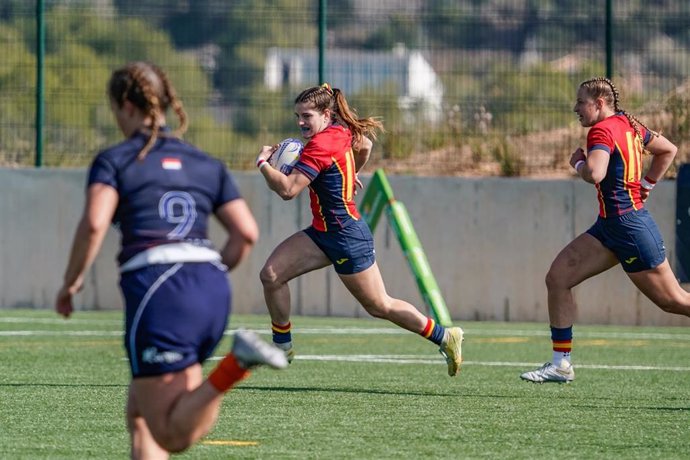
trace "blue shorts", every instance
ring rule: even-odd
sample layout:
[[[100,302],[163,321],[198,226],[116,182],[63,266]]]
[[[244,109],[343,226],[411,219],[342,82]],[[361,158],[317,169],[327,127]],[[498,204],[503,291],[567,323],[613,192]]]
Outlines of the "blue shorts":
[[[304,231],[325,254],[332,263],[337,273],[342,274],[353,274],[361,272],[373,265],[375,261],[375,253],[372,234],[365,221],[353,221],[347,226],[336,231],[326,232],[317,231],[312,227],[308,227]]]
[[[620,216],[604,218],[599,217],[595,223],[586,232],[601,242],[605,247],[613,252],[626,272],[633,273],[655,268],[665,260],[665,246],[660,232],[655,222],[647,210],[643,209],[629,212]]]
[[[231,292],[224,265],[212,263],[176,263],[152,265],[134,271],[122,273],[120,285],[125,301],[126,315],[125,346],[129,359],[132,377],[158,376],[166,373],[180,371],[196,363],[203,363],[212,353],[222,338],[227,325],[230,309]]]

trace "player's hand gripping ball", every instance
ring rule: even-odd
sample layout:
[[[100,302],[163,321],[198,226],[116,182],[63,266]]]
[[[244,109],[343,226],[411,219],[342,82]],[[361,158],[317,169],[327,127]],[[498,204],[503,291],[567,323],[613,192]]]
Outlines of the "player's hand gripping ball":
[[[289,175],[300,156],[304,148],[303,144],[299,139],[287,138],[280,142],[274,153],[269,157],[268,161],[271,166],[286,175]]]

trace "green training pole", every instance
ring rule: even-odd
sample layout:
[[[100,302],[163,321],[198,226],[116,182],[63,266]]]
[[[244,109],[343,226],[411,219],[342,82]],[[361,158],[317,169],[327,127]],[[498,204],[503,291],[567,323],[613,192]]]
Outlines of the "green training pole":
[[[389,222],[402,248],[426,305],[437,322],[444,326],[451,326],[452,322],[444,300],[407,211],[403,204],[395,200],[392,188],[382,169],[377,169],[368,185],[365,194],[359,207],[360,212],[373,234],[384,208],[387,214]]]
[[[365,194],[359,207],[360,212],[367,223],[372,233],[374,232],[383,210],[390,202],[394,201],[394,197],[392,189],[382,169],[378,169],[374,174],[368,185]]]
[[[393,201],[386,210],[391,225],[400,243],[410,267],[415,277],[418,286],[426,304],[438,323],[446,327],[451,326],[452,322],[444,300],[431,269],[406,208],[401,202]]]

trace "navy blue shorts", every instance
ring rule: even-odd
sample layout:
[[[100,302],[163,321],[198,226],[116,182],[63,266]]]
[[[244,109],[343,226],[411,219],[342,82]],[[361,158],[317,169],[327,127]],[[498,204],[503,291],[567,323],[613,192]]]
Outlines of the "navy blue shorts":
[[[375,261],[375,253],[372,234],[367,224],[363,220],[353,221],[347,226],[336,231],[326,232],[317,231],[312,227],[308,227],[304,231],[325,254],[332,263],[337,273],[342,274],[353,274],[361,272],[373,265]]]
[[[120,286],[125,300],[126,315],[125,344],[133,378],[158,375],[180,371],[196,363],[203,363],[212,353],[222,338],[227,325],[230,310],[231,290],[224,265],[212,263],[177,263],[153,265],[121,274]]]
[[[665,260],[665,246],[660,232],[655,222],[647,210],[643,209],[636,211],[632,211],[620,216],[604,218],[599,217],[587,232],[601,242],[605,247],[613,252],[626,272],[633,273],[655,268]]]

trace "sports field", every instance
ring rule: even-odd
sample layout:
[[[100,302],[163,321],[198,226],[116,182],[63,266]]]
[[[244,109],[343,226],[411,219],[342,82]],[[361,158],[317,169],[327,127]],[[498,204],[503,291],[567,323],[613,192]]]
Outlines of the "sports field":
[[[375,319],[292,318],[297,358],[287,371],[258,370],[226,397],[218,424],[205,440],[177,458],[198,459],[250,459],[517,458],[690,458],[690,331],[682,328],[652,328],[576,326],[574,346],[577,379],[569,385],[528,383],[520,380],[519,374],[550,358],[550,344],[546,324],[465,322],[464,367],[458,378],[447,377],[445,362],[431,343]],[[128,443],[123,414],[129,371],[121,341],[121,312],[77,312],[71,320],[64,321],[49,310],[1,310],[0,315],[0,459],[120,459],[128,457]],[[233,316],[231,328],[244,327],[260,330],[268,338],[268,318],[259,316]],[[230,344],[230,332],[217,352],[222,354]]]

